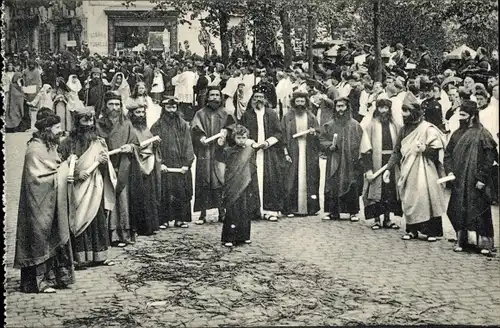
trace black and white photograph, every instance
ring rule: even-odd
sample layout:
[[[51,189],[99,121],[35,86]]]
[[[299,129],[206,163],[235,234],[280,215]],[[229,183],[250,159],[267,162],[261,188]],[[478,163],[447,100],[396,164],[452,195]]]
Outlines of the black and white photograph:
[[[2,6],[1,76],[3,160],[3,327],[97,328],[230,327],[500,326],[499,103],[499,42],[498,1],[489,0],[3,0]]]

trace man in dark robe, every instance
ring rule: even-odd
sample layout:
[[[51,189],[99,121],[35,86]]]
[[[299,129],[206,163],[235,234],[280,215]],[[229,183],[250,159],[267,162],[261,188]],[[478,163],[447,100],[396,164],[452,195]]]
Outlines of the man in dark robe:
[[[130,188],[130,221],[135,222],[138,235],[151,235],[159,229],[159,216],[161,197],[161,157],[158,142],[156,141],[142,147],[135,147],[134,151],[135,159],[131,161]],[[153,135],[147,126],[146,119],[146,110],[143,106],[135,109],[129,109],[128,116],[133,126],[139,142],[143,142],[153,137]]]
[[[116,174],[109,160],[108,149],[105,140],[98,137],[96,130],[94,109],[91,107],[77,108],[74,114],[74,127],[60,145],[59,152],[63,160],[70,159],[71,154],[77,157],[75,165],[74,181],[70,188],[70,206],[72,227],[72,243],[75,265],[79,270],[90,264],[105,265],[113,265],[114,263],[108,260],[108,249],[110,245],[108,226],[108,216],[115,203]],[[90,168],[98,161],[98,167],[90,172]]]
[[[446,148],[444,163],[446,172],[453,175],[457,178],[451,183],[452,191],[448,207],[447,214],[457,234],[457,243],[453,251],[460,252],[470,245],[485,255],[490,255],[494,247],[494,233],[491,208],[492,201],[497,197],[493,184],[491,163],[498,159],[497,145],[491,134],[479,122],[479,113],[476,102],[465,100],[460,107],[460,120],[466,128],[454,131]]]
[[[259,85],[253,87],[253,94],[249,102],[250,107],[242,116],[240,124],[249,129],[249,138],[257,142],[259,147],[256,156],[260,202],[262,205],[258,216],[271,221],[277,221],[278,216],[283,206],[283,201],[284,191],[282,183],[283,179],[283,164],[285,160],[281,142],[282,138],[281,125],[276,112],[272,109],[265,95],[266,89]]]
[[[325,220],[336,219],[340,219],[340,214],[345,213],[349,214],[350,220],[354,222],[358,221],[359,203],[359,173],[360,145],[363,134],[363,130],[358,122],[352,118],[349,100],[346,98],[340,98],[335,101],[335,110],[333,120],[323,125],[319,138],[321,143],[321,147],[327,157],[325,181],[324,202],[324,212],[329,214],[324,217]],[[333,137],[336,133],[337,137]]]
[[[192,222],[191,205],[191,201],[193,194],[193,180],[191,171],[191,167],[194,161],[194,154],[189,123],[184,120],[179,114],[178,107],[178,100],[172,96],[168,96],[163,99],[162,104],[163,108],[161,118],[151,127],[151,133],[156,136],[160,137],[161,164],[162,176],[161,180],[160,223],[160,228],[165,229],[168,225],[169,221],[175,220],[175,227],[189,228],[188,222]],[[180,172],[172,171],[172,169],[181,170]]]
[[[93,106],[95,109],[96,117],[99,118],[104,107],[103,100],[105,93],[109,89],[103,82],[101,71],[98,67],[91,69],[90,78],[90,82],[89,80],[86,86],[85,106]]]
[[[222,189],[224,182],[224,165],[214,158],[214,151],[220,146],[214,141],[207,143],[207,139],[225,130],[235,123],[235,119],[221,105],[221,93],[218,87],[209,87],[208,92],[207,103],[205,107],[197,111],[191,123],[191,127],[193,147],[197,158],[196,165],[195,192],[195,197],[194,212],[201,211],[201,214],[197,224],[201,224],[205,223],[207,209],[218,208],[219,212],[219,221],[222,222],[224,217],[224,210],[222,207]]]
[[[383,183],[382,179],[382,175],[374,178],[373,174],[379,170],[388,162],[391,156],[395,142],[401,128],[401,124],[394,120],[391,112],[392,102],[388,99],[379,98],[376,103],[376,107],[374,111],[362,120],[361,125],[365,133],[360,149],[365,175],[365,179],[363,191],[363,199],[365,219],[376,219],[372,229],[377,230],[382,227],[386,228],[399,229],[398,225],[391,221],[390,216],[391,212],[398,216],[402,216],[401,204],[398,198],[395,181],[397,181],[399,174],[396,166],[390,174],[396,178],[391,180],[388,184]],[[382,226],[380,223],[380,215],[384,216]]]
[[[269,104],[272,109],[276,109],[278,105],[276,90],[275,86],[272,82],[272,76],[268,75],[266,75],[266,71],[264,69],[264,71],[261,75],[261,80],[258,84],[260,88],[264,93],[267,100],[268,100]]]
[[[428,122],[433,124],[442,131],[446,130],[445,129],[443,118],[442,107],[438,100],[434,97],[433,84],[429,79],[423,78],[420,82],[420,89],[424,94],[426,98],[421,104],[421,107],[424,113],[424,119]]]
[[[110,240],[112,244],[123,248],[128,243],[135,243],[135,222],[130,221],[129,211],[130,205],[129,199],[130,187],[130,174],[140,174],[131,170],[131,161],[134,160],[133,145],[139,145],[137,136],[130,121],[123,113],[123,107],[120,94],[110,91],[105,94],[104,101],[106,107],[101,118],[97,120],[97,131],[99,136],[105,140],[110,151],[120,149],[119,153],[110,156],[112,165],[117,175],[116,196],[115,206],[111,213],[109,220]]]
[[[256,151],[261,147],[247,137],[249,133],[248,129],[241,125],[237,125],[233,131],[232,137],[235,142],[235,146],[228,146],[223,149],[219,148],[216,152],[216,156],[221,162],[225,163],[225,179],[223,191],[223,204],[227,212],[223,225],[221,240],[227,247],[231,247],[237,244],[242,243],[250,244],[251,219],[255,212],[260,208],[259,191],[257,178]],[[225,135],[216,141],[221,146],[225,146]]]
[[[319,210],[319,181],[320,177],[319,162],[319,152],[320,144],[315,132],[318,128],[318,123],[316,118],[310,111],[310,101],[307,93],[297,91],[292,94],[291,106],[293,110],[289,111],[283,118],[282,125],[285,157],[288,163],[285,173],[286,178],[284,203],[283,213],[290,217],[296,215],[315,215]],[[295,134],[307,131],[309,129],[309,133],[294,138]]]
[[[35,125],[38,130],[28,142],[24,163],[19,204],[14,267],[21,269],[21,291],[25,292],[46,293],[53,293],[57,291],[53,288],[64,288],[74,283],[73,260],[70,242],[70,231],[67,205],[67,186],[68,166],[61,165],[61,160],[57,152],[57,147],[61,130],[59,117],[49,110],[42,110],[37,113],[37,121]]]
[[[394,149],[383,177],[383,181],[391,181],[391,172],[395,165],[400,165],[400,176],[396,183],[401,200],[403,212],[406,222],[406,234],[401,238],[405,241],[419,237],[419,232],[426,236],[426,241],[433,242],[443,235],[442,221],[441,217],[445,210],[444,187],[435,182],[444,175],[444,170],[441,156],[444,151],[444,142],[442,133],[432,124],[424,120],[422,110],[416,98],[409,90],[402,105],[402,110],[404,125],[400,132],[395,144]]]
[[[196,102],[199,109],[205,107],[206,98],[209,81],[205,73],[203,65],[198,67],[198,72],[199,76],[195,86],[194,89],[195,94],[196,98]]]

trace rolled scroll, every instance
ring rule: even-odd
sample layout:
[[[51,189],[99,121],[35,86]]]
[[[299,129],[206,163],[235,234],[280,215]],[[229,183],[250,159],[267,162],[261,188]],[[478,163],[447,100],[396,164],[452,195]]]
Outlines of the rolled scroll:
[[[313,128],[308,128],[310,129],[300,132],[299,132],[293,135],[292,138],[295,138],[293,139],[300,137],[304,135],[306,135],[315,131],[315,129]]]
[[[121,151],[121,148],[117,148],[119,149],[115,149],[108,152],[108,155],[111,156],[116,154],[121,153],[122,149]]]
[[[219,138],[224,136],[225,135],[221,132],[217,134],[212,136],[213,137],[210,137],[206,139],[205,139],[204,143],[207,144]]]
[[[67,182],[69,183],[73,183],[74,181],[74,174],[77,157],[76,155],[70,155],[69,168],[69,172],[67,178]]]
[[[182,172],[182,168],[167,168],[167,173],[180,173]]]
[[[159,136],[155,136],[153,137],[148,139],[143,141],[143,142],[140,143],[140,148],[145,147],[156,141],[160,141],[161,140]]]
[[[450,181],[454,181],[456,178],[453,173],[445,177],[438,179],[437,182],[438,184],[442,184]]]
[[[388,166],[387,164],[383,166],[373,174],[373,179],[375,179],[379,176],[384,172],[385,172]]]
[[[336,145],[336,143],[338,138],[338,134],[336,132],[333,136],[332,143],[332,147],[335,147]]]

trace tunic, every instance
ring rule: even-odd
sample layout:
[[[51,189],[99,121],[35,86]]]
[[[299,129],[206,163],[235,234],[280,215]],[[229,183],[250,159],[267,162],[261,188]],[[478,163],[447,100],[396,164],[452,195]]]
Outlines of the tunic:
[[[360,168],[359,169],[360,149],[361,139],[363,135],[363,130],[358,122],[349,116],[345,118],[339,118],[332,120],[324,125],[321,130],[320,137],[321,147],[325,152],[328,157],[326,165],[324,211],[329,213],[338,219],[341,213],[357,214],[359,211],[359,190],[360,186],[358,180]],[[332,151],[329,147],[332,145],[334,134],[337,134],[336,148]]]
[[[193,194],[193,179],[191,169],[194,159],[194,154],[189,124],[180,117],[174,117],[172,118],[167,115],[163,115],[151,128],[151,134],[161,137],[160,148],[162,164],[170,168],[177,168],[188,167],[189,169],[186,174],[162,172],[161,196],[160,225],[175,219],[180,222],[191,222],[191,201]]]
[[[193,147],[197,159],[195,183],[195,195],[194,212],[221,207],[222,188],[224,181],[224,165],[214,158],[214,151],[219,147],[216,140],[207,145],[203,145],[200,140],[204,136],[207,138],[219,133],[221,129],[230,127],[235,121],[233,116],[229,115],[223,107],[215,110],[205,107],[196,113],[191,124],[191,128]]]
[[[129,211],[129,180],[130,174],[138,174],[131,170],[131,163],[133,154],[119,153],[111,156],[111,162],[117,174],[116,198],[115,206],[111,213],[109,220],[110,239],[112,243],[116,241],[123,242],[129,241],[134,234],[130,232],[135,230],[135,222],[130,222]],[[108,122],[106,116],[99,119],[96,125],[99,136],[105,139],[107,146],[110,151],[121,147],[126,144],[138,144],[138,140],[131,123],[125,116],[120,116],[113,126]]]
[[[25,157],[21,185],[18,214],[14,268],[21,268],[21,291],[26,292],[39,292],[48,287],[72,284],[74,280],[70,242],[70,232],[67,205],[67,185],[68,165],[61,165],[61,160],[54,147],[48,150],[45,144],[39,139],[34,139],[28,145]]]
[[[444,164],[447,172],[453,172],[456,177],[452,184],[452,191],[448,207],[447,213],[454,228],[458,235],[458,240],[460,247],[469,244],[475,245],[482,249],[493,249],[494,243],[491,203],[497,197],[492,177],[492,168],[491,164],[498,156],[496,149],[496,143],[490,133],[480,124],[476,124],[469,128],[457,130],[452,136],[446,150]],[[486,185],[481,191],[477,189],[476,184],[479,180]]]
[[[285,172],[286,177],[284,205],[283,213],[288,214],[311,215],[316,213],[320,210],[319,201],[319,142],[316,136],[309,134],[295,139],[292,137],[295,133],[304,131],[312,127],[317,129],[318,125],[316,117],[308,111],[298,117],[295,111],[290,111],[284,116],[282,124],[284,144],[293,162],[286,165]]]

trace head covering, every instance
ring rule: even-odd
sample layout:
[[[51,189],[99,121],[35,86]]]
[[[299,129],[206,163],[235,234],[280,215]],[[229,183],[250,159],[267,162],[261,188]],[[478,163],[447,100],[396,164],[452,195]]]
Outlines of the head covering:
[[[94,67],[93,69],[92,67],[90,74],[91,72],[91,75],[95,73],[101,74],[102,73],[99,67]]]
[[[420,106],[418,100],[415,96],[411,91],[408,91],[403,101],[403,107],[406,107],[411,110],[419,110]]]
[[[122,98],[120,94],[114,91],[108,91],[104,96],[104,102],[106,105],[108,101],[113,100],[120,100],[121,103],[122,99]]]
[[[392,106],[392,101],[389,99],[385,97],[379,97],[376,102],[376,107],[388,107],[390,110]]]
[[[252,87],[252,90],[253,94],[257,93],[261,93],[266,94],[266,90],[267,91],[265,87],[261,84],[257,84]]]
[[[51,110],[47,108],[41,108],[37,113],[35,127],[40,131],[53,126],[61,122],[61,118],[58,116]]]
[[[420,80],[419,82],[420,90],[423,91],[431,91],[433,86],[433,82],[429,79],[427,77],[423,76]]]
[[[400,43],[397,43],[395,47],[396,47],[397,50],[404,50],[404,46]]]
[[[161,103],[162,105],[169,104],[178,104],[179,102],[178,98],[173,96],[164,96],[162,101]]]
[[[479,112],[477,104],[475,101],[468,100],[464,100],[461,105],[460,107],[460,111],[464,112],[472,116],[476,116]]]
[[[87,106],[83,107],[75,108],[74,114],[80,116],[84,116],[90,114],[95,114],[95,111],[94,106]]]
[[[75,92],[78,93],[82,88],[81,82],[80,81],[76,75],[73,74],[68,77],[67,85],[70,90]],[[76,81],[74,83],[73,81],[73,77],[77,77]]]

